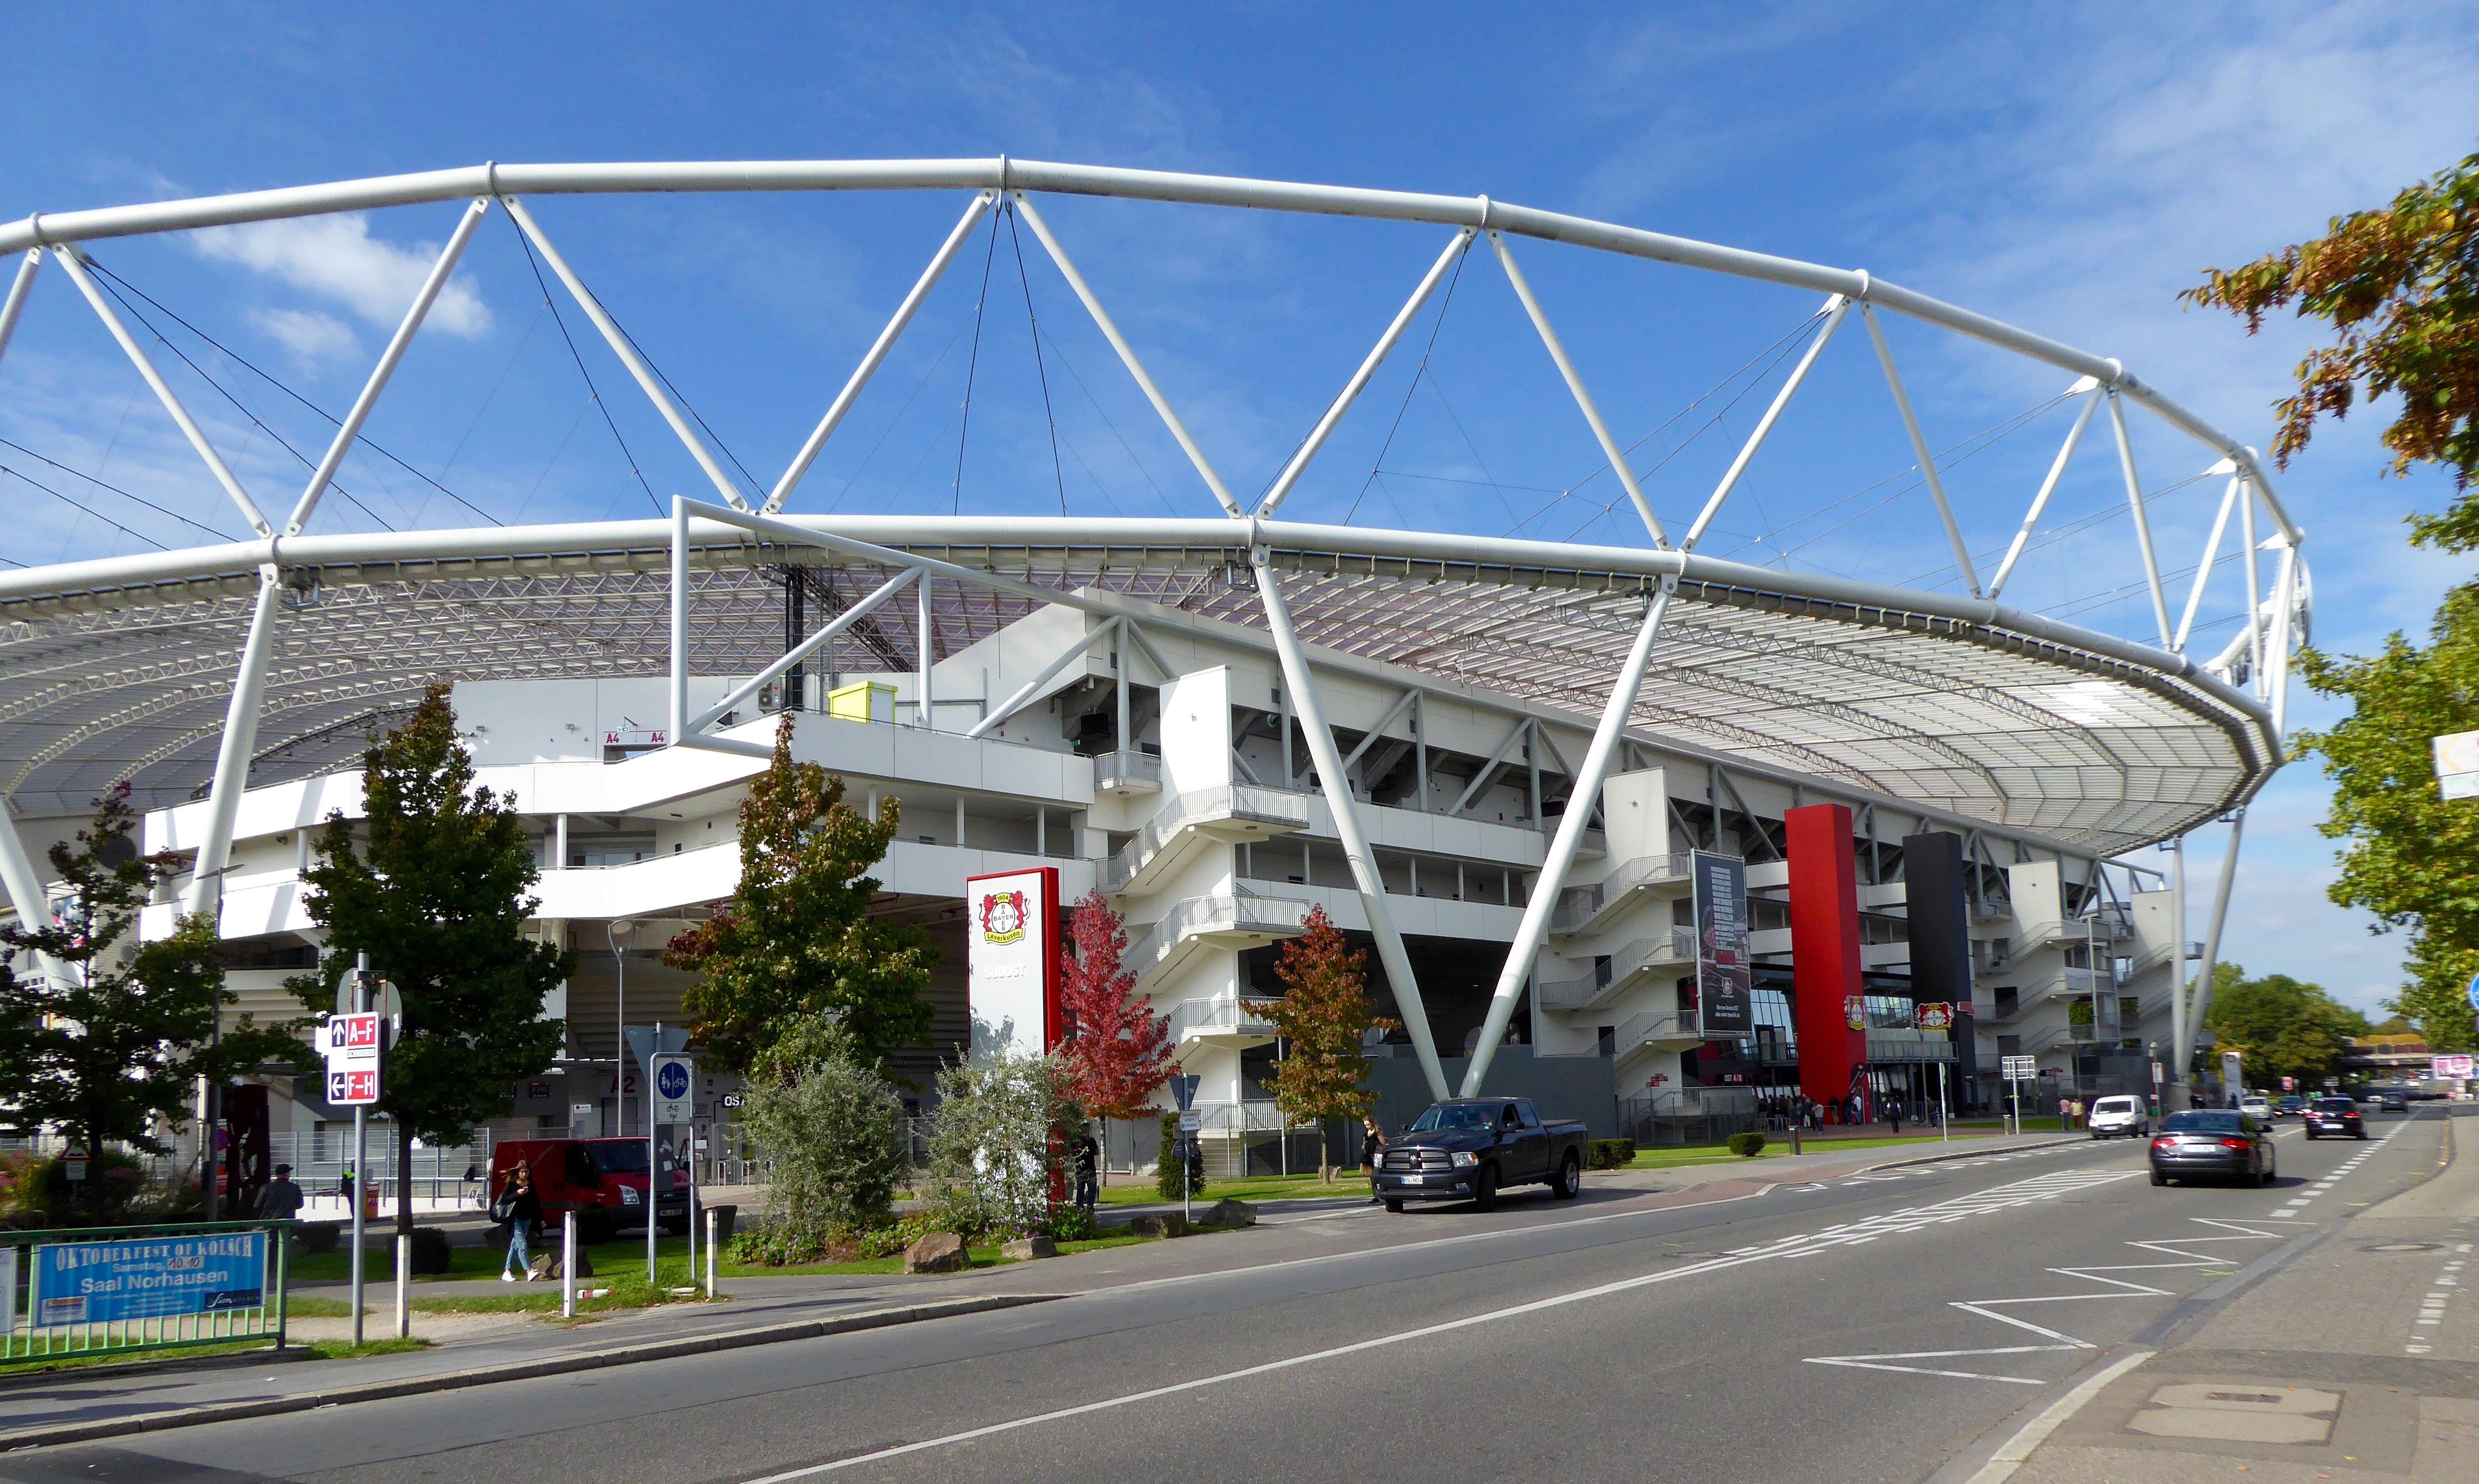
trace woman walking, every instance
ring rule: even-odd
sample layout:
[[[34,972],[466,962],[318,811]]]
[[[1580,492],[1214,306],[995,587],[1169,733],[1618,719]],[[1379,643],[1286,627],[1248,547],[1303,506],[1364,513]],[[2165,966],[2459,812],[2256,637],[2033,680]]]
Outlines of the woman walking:
[[[1376,1167],[1379,1152],[1387,1142],[1381,1127],[1372,1114],[1365,1114],[1364,1119],[1364,1139],[1361,1165],[1364,1176],[1368,1182],[1371,1192],[1368,1203],[1374,1205],[1380,1202],[1376,1185]]]
[[[492,1210],[493,1219],[508,1223],[511,1235],[503,1263],[501,1282],[532,1281],[528,1245],[528,1232],[541,1222],[543,1213],[540,1199],[533,1188],[529,1166],[521,1163],[513,1167],[509,1180]]]

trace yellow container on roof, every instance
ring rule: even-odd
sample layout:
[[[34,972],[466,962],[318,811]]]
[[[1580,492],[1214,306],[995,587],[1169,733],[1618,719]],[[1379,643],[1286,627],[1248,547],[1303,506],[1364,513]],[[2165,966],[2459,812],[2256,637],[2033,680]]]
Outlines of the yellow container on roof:
[[[894,724],[897,688],[884,682],[861,681],[836,688],[828,695],[828,713],[831,718],[851,721]]]

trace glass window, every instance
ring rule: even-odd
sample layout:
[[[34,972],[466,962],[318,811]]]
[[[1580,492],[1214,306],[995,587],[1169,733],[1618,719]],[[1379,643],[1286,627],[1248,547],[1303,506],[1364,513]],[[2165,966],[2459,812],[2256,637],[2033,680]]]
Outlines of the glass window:
[[[1412,1126],[1412,1132],[1453,1131],[1491,1132],[1495,1129],[1495,1110],[1494,1106],[1463,1103],[1436,1104],[1423,1112]],[[643,1169],[642,1162],[637,1168]]]
[[[649,1168],[647,1145],[640,1141],[595,1142],[587,1146],[600,1171],[605,1174],[646,1174]]]
[[[2232,1133],[2252,1131],[2254,1122],[2238,1113],[2227,1111],[2190,1111],[2172,1114],[2162,1124],[2164,1132]]]

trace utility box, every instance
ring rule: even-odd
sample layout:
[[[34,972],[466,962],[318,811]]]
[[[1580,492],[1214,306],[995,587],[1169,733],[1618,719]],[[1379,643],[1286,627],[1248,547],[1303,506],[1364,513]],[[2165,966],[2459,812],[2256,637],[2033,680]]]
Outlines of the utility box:
[[[882,682],[857,682],[831,690],[829,694],[828,714],[834,719],[856,722],[893,724],[895,720],[896,687]]]

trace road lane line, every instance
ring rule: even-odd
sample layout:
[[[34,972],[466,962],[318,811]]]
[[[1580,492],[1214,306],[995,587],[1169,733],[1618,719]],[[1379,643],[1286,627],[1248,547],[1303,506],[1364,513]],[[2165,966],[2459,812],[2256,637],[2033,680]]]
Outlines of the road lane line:
[[[1196,1392],[1220,1385],[1594,1300],[1652,1286],[1780,1258],[1811,1255],[1886,1236],[1916,1232],[1974,1215],[2021,1207],[2132,1176],[2140,1171],[2065,1171],[2032,1178],[1928,1206],[1886,1214],[1673,1269],[1631,1277],[1525,1303],[1218,1373],[759,1476],[745,1484],[780,1484],[1143,1402]]]

